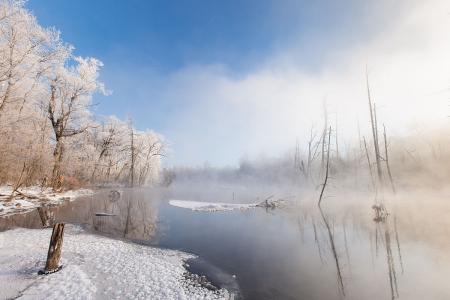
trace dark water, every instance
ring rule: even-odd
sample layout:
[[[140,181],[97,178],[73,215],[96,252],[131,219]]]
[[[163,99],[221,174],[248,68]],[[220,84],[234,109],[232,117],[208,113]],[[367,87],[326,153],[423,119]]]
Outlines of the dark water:
[[[305,205],[294,208],[268,210],[257,208],[245,211],[209,212],[197,212],[168,205],[168,194],[142,190],[138,191],[125,191],[119,199],[115,199],[107,191],[53,208],[58,220],[82,225],[96,233],[127,239],[146,244],[191,252],[198,255],[199,259],[189,262],[189,270],[200,275],[206,275],[212,283],[236,291],[245,299],[450,299],[450,287],[447,283],[450,273],[450,260],[448,254],[449,232],[439,217],[429,218],[426,206],[420,211],[403,209],[393,206],[389,216],[382,220],[374,221],[370,207],[371,201],[353,206],[352,202],[338,206],[331,204],[320,210],[314,205]],[[17,215],[0,220],[0,231],[17,226],[40,228],[39,214],[33,212],[26,215]],[[94,216],[98,212],[113,214],[116,216]]]

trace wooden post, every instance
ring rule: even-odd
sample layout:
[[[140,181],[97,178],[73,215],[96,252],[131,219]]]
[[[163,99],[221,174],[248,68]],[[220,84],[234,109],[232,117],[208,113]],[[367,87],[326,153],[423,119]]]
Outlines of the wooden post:
[[[57,271],[61,268],[59,265],[60,260],[63,241],[64,228],[65,224],[63,223],[57,223],[53,225],[53,229],[50,242],[46,264],[44,270],[39,272],[41,274],[48,274],[53,273]]]

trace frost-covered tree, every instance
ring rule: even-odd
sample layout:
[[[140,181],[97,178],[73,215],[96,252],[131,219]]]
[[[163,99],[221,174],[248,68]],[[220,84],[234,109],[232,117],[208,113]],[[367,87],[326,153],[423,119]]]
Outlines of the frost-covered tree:
[[[104,85],[98,81],[99,70],[103,63],[93,58],[89,58],[73,57],[74,65],[67,65],[73,61],[68,61],[63,65],[57,65],[53,71],[49,75],[49,96],[47,105],[48,117],[50,121],[54,132],[55,144],[53,153],[54,161],[51,179],[51,184],[53,188],[57,188],[60,184],[61,172],[61,164],[64,152],[64,140],[69,137],[73,137],[86,131],[91,125],[89,121],[90,115],[89,109],[93,93],[99,91],[105,93]]]
[[[4,112],[6,106],[11,105],[15,108],[23,109],[24,105],[39,84],[43,74],[52,64],[65,58],[70,51],[70,47],[64,45],[60,40],[58,32],[53,29],[44,28],[39,25],[33,15],[24,8],[24,1],[12,0],[8,1],[0,1],[0,117]]]
[[[162,148],[162,138],[154,133],[143,133],[133,128],[135,146],[130,147],[129,125],[115,117],[104,118],[102,122],[95,122],[91,107],[92,97],[96,92],[105,93],[104,85],[98,80],[99,73],[102,63],[96,59],[76,57],[72,52],[73,47],[63,42],[57,30],[40,26],[33,14],[25,8],[25,1],[17,0],[0,0],[0,184],[13,183],[50,185],[55,188],[59,188],[63,174],[66,187],[69,182],[81,184],[103,184],[116,182],[129,183],[130,166],[133,165],[137,183],[146,184],[153,181],[159,170],[159,153]],[[134,163],[130,162],[131,147],[134,151]]]

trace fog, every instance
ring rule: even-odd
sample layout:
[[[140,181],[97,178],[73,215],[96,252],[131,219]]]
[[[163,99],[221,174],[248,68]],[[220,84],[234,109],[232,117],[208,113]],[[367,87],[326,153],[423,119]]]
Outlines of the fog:
[[[448,12],[450,8],[447,0],[401,2],[398,7],[392,8],[395,15],[392,20],[373,24],[371,33],[359,32],[362,36],[354,43],[341,42],[346,38],[324,37],[334,41],[324,50],[320,49],[320,63],[314,66],[314,70],[304,66],[313,57],[300,54],[302,43],[281,49],[261,62],[258,66],[243,74],[236,74],[225,65],[217,64],[187,66],[169,74],[147,73],[139,74],[159,83],[158,90],[148,88],[147,93],[171,105],[177,105],[177,110],[168,112],[162,131],[171,143],[172,153],[166,162],[170,166],[197,166],[207,162],[214,166],[236,165],[244,155],[254,159],[260,156],[276,157],[294,145],[297,139],[302,144],[307,142],[311,127],[322,131],[323,102],[326,101],[331,126],[337,121],[343,147],[357,138],[358,121],[362,134],[370,133],[367,111],[367,96],[365,76],[367,66],[370,79],[373,101],[377,103],[379,120],[386,125],[391,135],[410,135],[417,127],[440,126],[447,123],[450,74],[450,41],[446,30],[449,26]],[[377,20],[383,20],[384,13],[379,15]],[[312,39],[311,44],[316,45],[316,40]],[[137,82],[146,83],[136,77]]]

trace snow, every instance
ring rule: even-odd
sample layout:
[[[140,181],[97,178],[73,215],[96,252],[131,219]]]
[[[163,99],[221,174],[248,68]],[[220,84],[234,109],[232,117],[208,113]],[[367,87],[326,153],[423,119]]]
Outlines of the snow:
[[[12,186],[0,186],[0,216],[26,212],[40,206],[47,205],[57,205],[66,200],[71,201],[81,196],[93,195],[93,191],[88,189],[71,190],[63,192],[55,192],[49,188],[43,189],[37,186],[25,187],[18,190],[21,194],[16,194],[11,201],[7,201],[13,190]]]
[[[220,211],[242,210],[246,210],[248,209],[257,207],[258,203],[243,204],[225,203],[215,202],[217,203],[209,202],[188,201],[186,200],[170,200],[169,203],[171,205],[177,207],[190,209],[194,211],[205,211],[209,212]]]
[[[207,289],[189,280],[185,273],[184,262],[188,259],[196,256],[184,252],[155,248],[89,234],[79,227],[72,225],[66,225],[62,253],[62,262],[63,268],[58,272],[45,276],[37,275],[38,270],[44,267],[50,237],[52,229],[16,229],[0,233],[0,299],[20,297],[20,299],[176,299],[229,299],[234,297],[223,289],[215,291]]]

